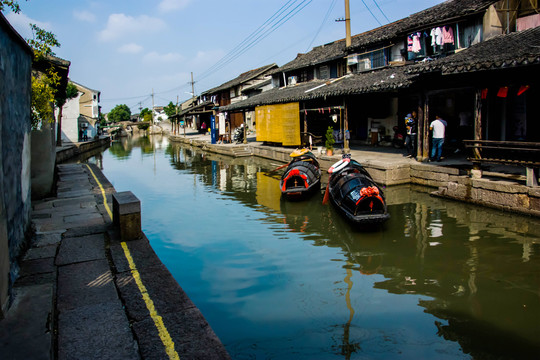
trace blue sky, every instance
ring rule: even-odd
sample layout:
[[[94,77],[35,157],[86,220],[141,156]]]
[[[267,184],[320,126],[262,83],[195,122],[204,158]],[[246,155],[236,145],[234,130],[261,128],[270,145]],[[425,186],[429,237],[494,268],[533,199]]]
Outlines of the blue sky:
[[[135,114],[139,107],[150,107],[152,89],[155,94],[155,105],[165,105],[178,98],[180,102],[190,97],[190,72],[194,74],[196,95],[236,77],[243,72],[273,63],[280,66],[294,59],[298,53],[308,52],[312,47],[345,38],[345,24],[334,20],[344,17],[344,0],[159,0],[153,1],[127,0],[19,0],[22,11],[17,15],[5,10],[5,15],[16,30],[25,38],[32,37],[28,23],[34,23],[55,34],[62,46],[54,50],[58,57],[71,61],[70,78],[76,82],[101,92],[102,111],[107,112],[118,104],[127,104]],[[441,0],[350,0],[352,34],[358,34],[399,19],[442,2]],[[240,45],[286,4],[290,5],[289,10],[269,23],[273,24],[291,10],[297,8],[293,16],[277,25],[262,38],[242,48],[246,51],[215,71],[216,64]]]

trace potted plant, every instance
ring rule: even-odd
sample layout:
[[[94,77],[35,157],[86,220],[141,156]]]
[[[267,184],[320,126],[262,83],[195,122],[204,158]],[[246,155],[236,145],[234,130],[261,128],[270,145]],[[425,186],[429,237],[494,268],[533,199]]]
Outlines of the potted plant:
[[[326,139],[325,143],[326,151],[327,155],[332,156],[333,154],[333,145],[335,142],[335,140],[333,134],[333,128],[329,126],[327,130],[325,135]]]

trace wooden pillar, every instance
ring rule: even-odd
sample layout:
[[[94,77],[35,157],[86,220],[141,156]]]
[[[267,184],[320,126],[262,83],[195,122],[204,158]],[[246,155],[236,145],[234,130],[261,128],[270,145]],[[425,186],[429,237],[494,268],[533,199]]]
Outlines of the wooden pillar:
[[[424,117],[424,95],[419,93],[418,98],[418,105],[416,111],[417,120],[416,139],[416,159],[419,161],[424,161],[425,157],[424,150],[424,142],[427,141],[424,135],[425,124]]]
[[[424,91],[420,95],[418,107],[418,118],[421,125],[421,130],[422,131],[418,130],[418,148],[421,154],[416,158],[420,161],[426,161],[430,158],[429,124],[429,96]]]
[[[343,104],[344,110],[344,131],[343,135],[344,145],[344,150],[345,154],[349,154],[350,152],[350,146],[348,136],[345,135],[348,131],[348,111],[347,102],[345,98]],[[341,109],[340,112],[341,114]]]
[[[482,140],[482,92],[481,88],[476,90],[475,98],[474,121],[474,140]],[[480,159],[481,155],[478,148],[474,148],[474,156],[476,159]],[[481,169],[479,163],[474,163],[474,168],[477,170]]]
[[[304,131],[305,135],[303,138],[301,135],[301,141],[302,145],[306,147],[310,145],[311,145],[309,141],[310,138],[308,134],[307,135],[308,130],[307,113],[305,108],[305,104],[302,106],[304,107],[303,111],[304,117]],[[311,146],[310,149],[311,151]],[[306,141],[307,139],[307,143]]]

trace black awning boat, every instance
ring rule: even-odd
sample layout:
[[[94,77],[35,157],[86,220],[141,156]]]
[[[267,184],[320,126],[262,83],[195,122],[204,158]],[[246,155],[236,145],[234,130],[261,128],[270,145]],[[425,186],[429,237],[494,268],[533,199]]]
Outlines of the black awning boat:
[[[383,192],[379,186],[375,183],[369,174],[361,164],[354,160],[350,159],[350,155],[344,155],[343,159],[334,164],[328,171],[330,175],[325,201],[329,197],[334,206],[351,222],[358,225],[368,225],[384,223],[390,216],[387,211],[387,207]]]
[[[313,154],[307,149],[294,150],[290,155],[292,158],[280,180],[280,187],[282,195],[289,199],[301,199],[311,195],[320,189],[320,183],[321,173],[320,166],[314,154]]]

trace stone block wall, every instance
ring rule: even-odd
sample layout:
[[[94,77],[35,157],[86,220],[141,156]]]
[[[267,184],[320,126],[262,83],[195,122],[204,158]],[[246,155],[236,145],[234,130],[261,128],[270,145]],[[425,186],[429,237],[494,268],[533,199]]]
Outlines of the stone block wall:
[[[439,196],[451,198],[457,200],[514,212],[536,216],[540,216],[540,188],[530,187],[512,182],[503,180],[495,181],[481,178],[479,179],[471,178],[465,174],[460,176],[449,176],[448,182],[442,183],[434,194]]]
[[[30,236],[30,220],[31,198],[30,175],[30,112],[32,52],[26,43],[0,13],[0,184],[0,254],[4,254],[0,259],[0,318],[7,305],[9,290],[18,273],[17,259]],[[9,254],[8,260],[5,254]]]

